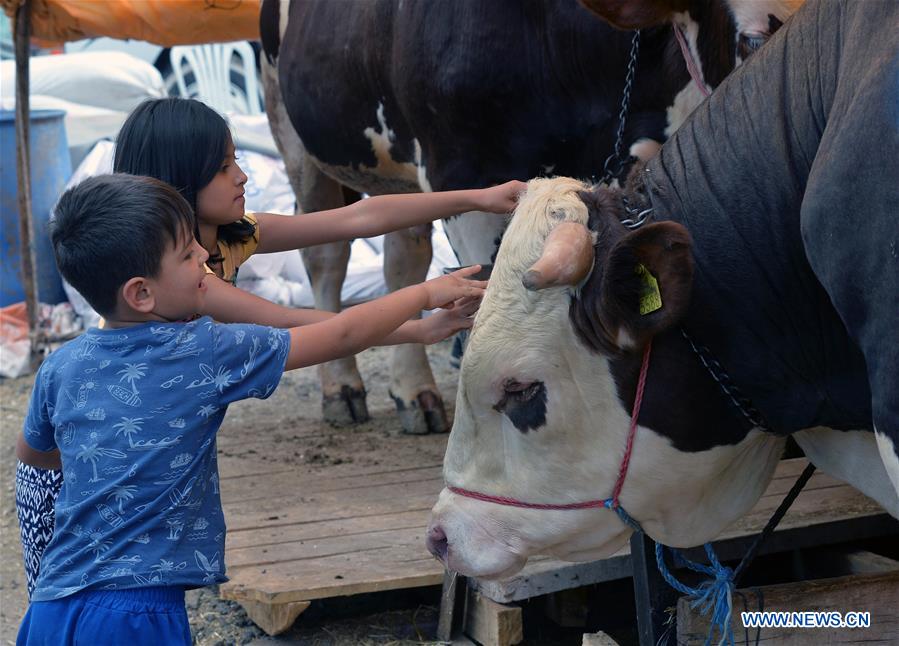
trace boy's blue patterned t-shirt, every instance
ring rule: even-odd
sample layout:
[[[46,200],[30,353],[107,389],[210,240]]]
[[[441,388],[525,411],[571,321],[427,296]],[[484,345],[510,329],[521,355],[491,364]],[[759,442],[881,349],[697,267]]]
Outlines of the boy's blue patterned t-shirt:
[[[25,439],[32,448],[43,451],[60,448],[64,482],[56,503],[56,531],[44,554],[33,601],[60,598],[85,588],[110,590],[162,585],[199,586],[224,581],[224,522],[221,506],[216,455],[216,435],[229,403],[248,398],[266,398],[274,391],[282,375],[290,343],[288,331],[252,325],[222,325],[205,318],[189,323],[151,323],[120,329],[90,330],[50,355],[38,372],[24,429]]]

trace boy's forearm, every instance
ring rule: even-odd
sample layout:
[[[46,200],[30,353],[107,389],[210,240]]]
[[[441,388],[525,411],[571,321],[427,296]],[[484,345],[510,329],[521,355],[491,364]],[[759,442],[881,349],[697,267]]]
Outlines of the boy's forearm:
[[[428,305],[428,293],[421,283],[397,291],[373,301],[355,306],[323,322],[290,330],[291,345],[285,369],[289,370],[355,354],[380,342]]]
[[[57,470],[61,469],[60,455],[58,450],[54,450],[45,452],[34,449],[28,444],[24,438],[24,434],[20,433],[17,439],[16,448],[16,456],[18,460],[27,465],[42,469],[53,469]]]

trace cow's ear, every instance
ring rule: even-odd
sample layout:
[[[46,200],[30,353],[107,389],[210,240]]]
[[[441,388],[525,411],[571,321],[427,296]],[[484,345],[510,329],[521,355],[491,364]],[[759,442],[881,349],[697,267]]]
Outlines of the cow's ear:
[[[616,335],[615,343],[623,349],[632,350],[642,348],[651,337],[679,321],[685,313],[689,303],[693,276],[693,264],[690,235],[682,225],[671,222],[660,222],[645,225],[623,236],[613,247],[604,268],[601,290],[601,306],[599,310],[605,328]]]

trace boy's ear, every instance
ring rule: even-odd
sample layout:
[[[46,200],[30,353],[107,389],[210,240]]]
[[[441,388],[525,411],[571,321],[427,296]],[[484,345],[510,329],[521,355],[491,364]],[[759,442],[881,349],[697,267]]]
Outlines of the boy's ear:
[[[143,313],[148,313],[152,312],[155,306],[155,298],[153,290],[153,286],[150,281],[143,277],[133,277],[124,284],[121,289],[121,295],[125,305],[134,310]]]

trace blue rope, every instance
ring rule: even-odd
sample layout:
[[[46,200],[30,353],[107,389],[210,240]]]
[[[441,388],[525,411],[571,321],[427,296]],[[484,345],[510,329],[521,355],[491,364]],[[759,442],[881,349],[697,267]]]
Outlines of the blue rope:
[[[698,563],[684,557],[680,551],[673,548],[668,548],[672,553],[676,567],[686,567],[696,572],[713,577],[694,588],[684,584],[673,576],[664,560],[664,546],[657,542],[655,548],[657,565],[660,573],[669,585],[689,598],[691,608],[699,607],[701,614],[705,615],[712,611],[710,619],[710,629],[704,646],[710,646],[716,628],[721,638],[718,643],[734,645],[734,638],[731,626],[732,596],[735,590],[734,574],[732,569],[721,564],[717,558],[711,543],[705,543],[705,549],[710,565]]]
[[[664,560],[664,545],[655,541],[656,562],[660,573],[667,583],[676,590],[689,598],[691,608],[699,607],[701,614],[706,615],[712,609],[710,628],[704,646],[710,646],[716,628],[721,638],[718,645],[726,642],[733,646],[734,640],[731,624],[732,596],[735,590],[734,571],[730,568],[722,565],[716,555],[711,543],[705,543],[705,549],[710,565],[705,565],[688,559],[676,548],[668,548],[672,554],[675,566],[681,568],[685,567],[694,571],[712,577],[695,588],[687,586],[673,576]],[[626,525],[639,532],[644,533],[639,523],[625,511],[621,505],[610,498],[602,501],[604,507],[615,512]]]
[[[617,513],[621,520],[627,525],[638,532],[644,533],[639,523],[628,514],[620,504],[616,504],[612,497],[601,502],[604,507]]]
[[[655,541],[656,562],[660,573],[670,586],[689,598],[691,608],[699,607],[702,615],[706,615],[712,610],[709,633],[704,646],[710,646],[716,628],[721,638],[718,643],[734,646],[734,638],[731,626],[732,596],[735,590],[734,571],[720,563],[710,542],[704,545],[710,565],[705,565],[688,559],[676,548],[668,548],[672,554],[675,566],[681,568],[685,567],[694,571],[712,577],[695,588],[687,586],[673,576],[664,560],[664,545]],[[638,532],[644,533],[639,523],[625,511],[623,507],[611,498],[601,501],[604,507],[615,512],[626,525]]]

